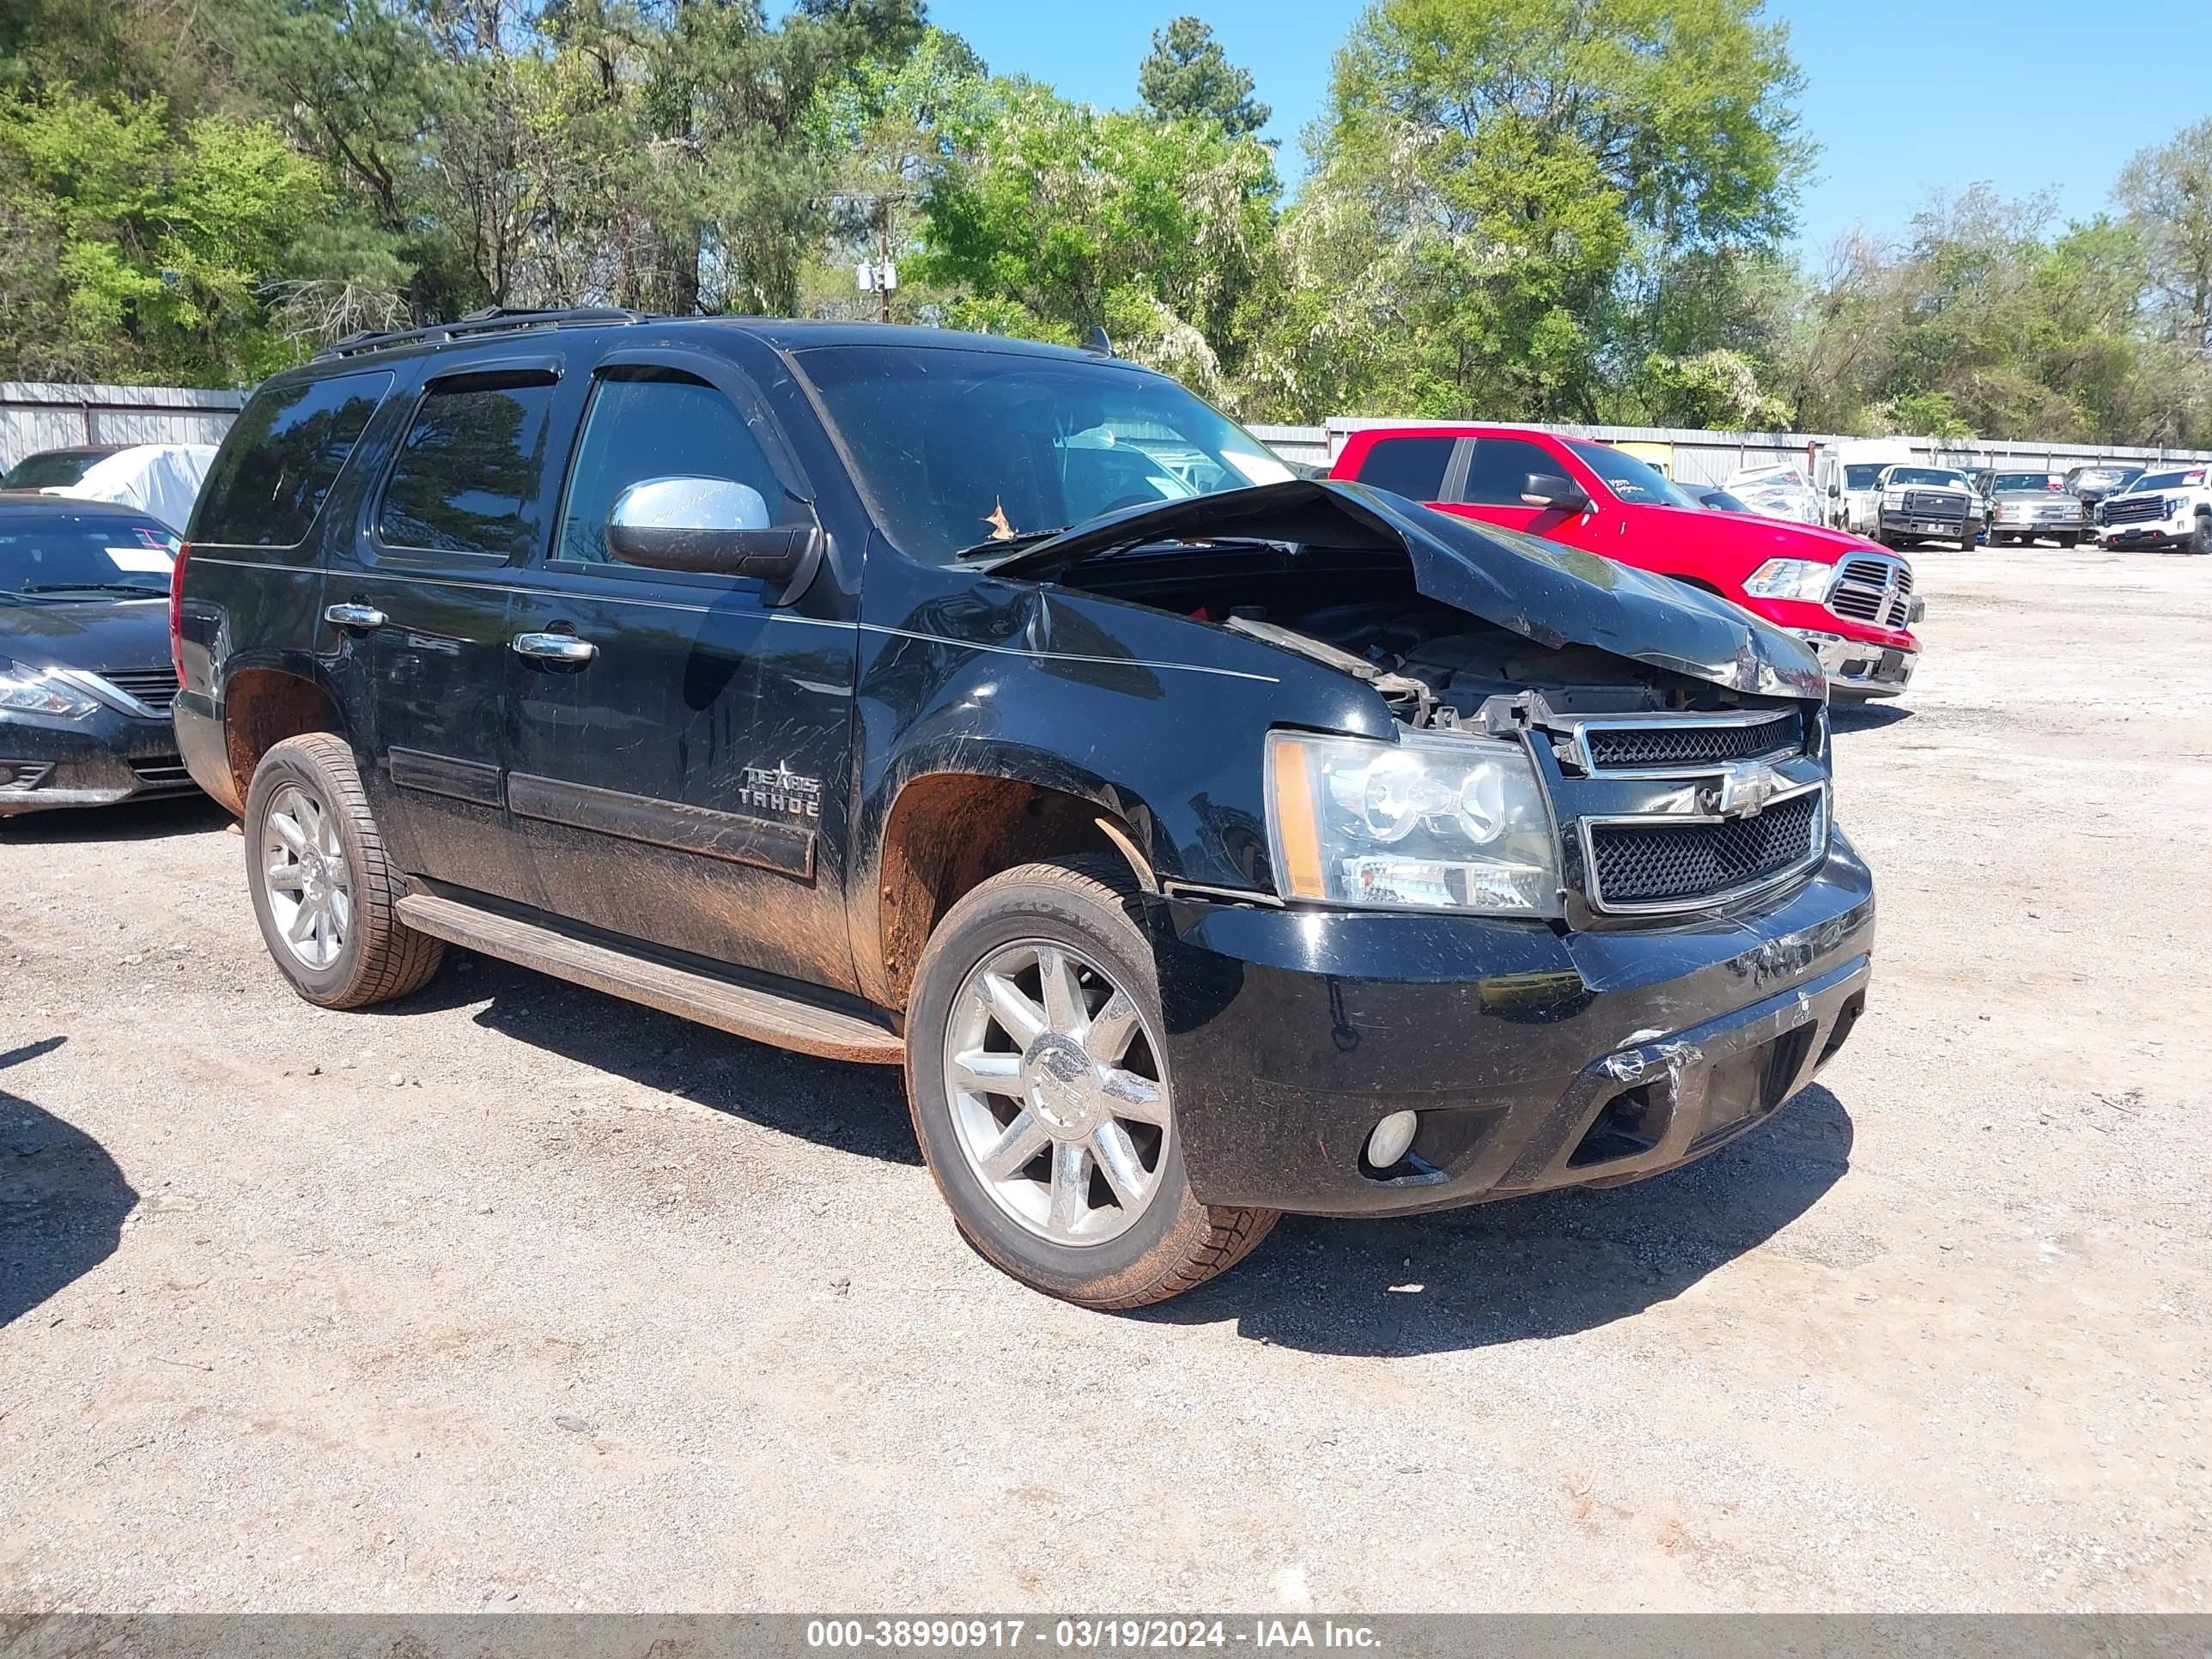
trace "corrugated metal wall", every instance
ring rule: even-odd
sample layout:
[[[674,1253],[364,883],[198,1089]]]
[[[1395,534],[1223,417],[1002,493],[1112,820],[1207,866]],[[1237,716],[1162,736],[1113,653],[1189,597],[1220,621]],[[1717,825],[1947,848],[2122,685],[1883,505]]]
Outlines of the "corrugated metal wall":
[[[149,442],[219,442],[246,398],[243,392],[92,384],[75,385],[0,382],[0,471],[37,451],[93,444],[126,444]]]

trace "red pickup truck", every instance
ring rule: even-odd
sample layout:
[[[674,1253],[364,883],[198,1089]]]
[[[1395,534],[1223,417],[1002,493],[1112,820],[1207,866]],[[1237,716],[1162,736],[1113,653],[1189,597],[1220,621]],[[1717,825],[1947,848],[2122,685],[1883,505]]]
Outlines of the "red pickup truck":
[[[1812,526],[1705,508],[1648,464],[1607,444],[1518,428],[1454,423],[1367,428],[1351,434],[1330,475],[1374,485],[1451,514],[1536,534],[1717,593],[1803,640],[1820,656],[1834,695],[1848,697],[1891,696],[1905,689],[1920,649],[1910,626],[1922,613],[1907,562],[1865,539]]]

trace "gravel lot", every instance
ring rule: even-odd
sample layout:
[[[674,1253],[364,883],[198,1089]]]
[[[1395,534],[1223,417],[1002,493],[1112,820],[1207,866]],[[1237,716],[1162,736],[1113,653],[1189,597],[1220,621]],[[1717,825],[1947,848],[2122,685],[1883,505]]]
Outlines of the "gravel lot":
[[[325,1015],[294,999],[267,962],[244,897],[241,843],[205,804],[14,821],[0,835],[0,1607],[126,1609],[2203,1609],[2212,1588],[2212,1234],[2205,1056],[2212,1030],[2212,561],[2045,550],[1920,553],[1929,661],[1903,704],[1839,719],[1840,817],[1882,878],[1882,934],[1870,1015],[1826,1076],[1762,1133],[1645,1185],[1368,1225],[1289,1219],[1253,1261],[1182,1302],[1134,1317],[1079,1312],[1017,1288],[963,1247],[916,1158],[895,1074],[784,1055],[490,962],[460,957],[423,996],[370,1014]]]

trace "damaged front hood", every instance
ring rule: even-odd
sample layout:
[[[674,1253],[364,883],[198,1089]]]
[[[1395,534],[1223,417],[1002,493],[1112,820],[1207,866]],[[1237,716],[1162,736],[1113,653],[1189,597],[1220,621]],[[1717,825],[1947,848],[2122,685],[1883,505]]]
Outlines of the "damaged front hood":
[[[1746,693],[1819,700],[1826,697],[1826,677],[1817,659],[1802,643],[1720,598],[1559,544],[1435,512],[1365,486],[1327,480],[1296,480],[1126,510],[1075,527],[992,567],[994,574],[1049,582],[1088,560],[1170,541],[1265,541],[1329,550],[1401,552],[1410,562],[1419,592],[1547,647],[1586,646]]]

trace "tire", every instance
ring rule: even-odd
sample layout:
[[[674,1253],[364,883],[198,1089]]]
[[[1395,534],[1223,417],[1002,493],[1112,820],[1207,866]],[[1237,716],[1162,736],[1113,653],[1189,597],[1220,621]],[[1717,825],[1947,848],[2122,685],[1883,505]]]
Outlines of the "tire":
[[[1158,1045],[1163,1025],[1154,960],[1126,865],[1109,855],[1024,866],[987,880],[954,905],[929,939],[917,970],[907,1019],[908,1101],[921,1150],[962,1232],[979,1254],[1012,1278],[1042,1292],[1091,1309],[1127,1310],[1155,1304],[1194,1288],[1232,1267],[1264,1239],[1280,1213],[1269,1208],[1207,1206],[1190,1193],[1174,1121],[1172,1082]],[[1093,1121],[1120,1131],[1119,1147],[1135,1151],[1145,1187],[1137,1202],[1123,1204],[1084,1127]],[[1022,992],[1026,1014],[1043,1014],[1046,1030],[1016,1055],[1012,1024],[999,1025],[983,983],[987,972]],[[1107,1024],[1131,1031],[1114,1050],[1121,1070],[1092,1060],[1091,1031],[1118,992],[1134,1008]],[[1017,1092],[956,1089],[951,1072],[956,1050],[990,1062]],[[1083,1202],[1109,1200],[1066,1227],[1054,1176],[1065,1156],[1084,1177],[1066,1186]],[[993,1137],[1011,1151],[1041,1144],[1026,1164],[996,1176],[985,1175],[981,1152]],[[1059,1038],[1056,1053],[1083,1078],[1065,1096],[1045,1063],[1056,1052],[1052,1031],[1064,1024],[1081,1036]],[[1158,1084],[1147,1109],[1164,1120],[1157,1127],[1117,1115],[1149,1078]],[[1042,980],[1048,962],[1073,963],[1075,977],[1056,1006]],[[1094,1092],[1093,1064],[1103,1076],[1125,1079],[1119,1094]],[[1029,969],[1010,966],[1035,957],[1038,993],[1027,991]],[[1080,997],[1085,1012],[1071,1019],[1069,994]]]
[[[2194,532],[2186,545],[2186,551],[2191,554],[2212,556],[2212,514],[2200,513],[2196,519]]]
[[[2080,538],[2078,533],[2062,533],[2055,537],[2058,546],[2063,550],[2072,550],[2077,548]]]
[[[337,735],[317,732],[290,738],[274,745],[261,759],[248,793],[243,828],[250,889],[257,921],[276,965],[303,999],[324,1007],[347,1010],[405,996],[426,985],[441,964],[445,944],[405,927],[393,908],[404,889],[398,872],[391,867],[364,795],[351,746]],[[288,939],[288,922],[314,908],[317,892],[325,896],[319,911],[337,925],[309,929],[301,945]],[[304,829],[318,850],[316,859],[296,857],[295,844]],[[290,880],[275,873],[281,863]]]

